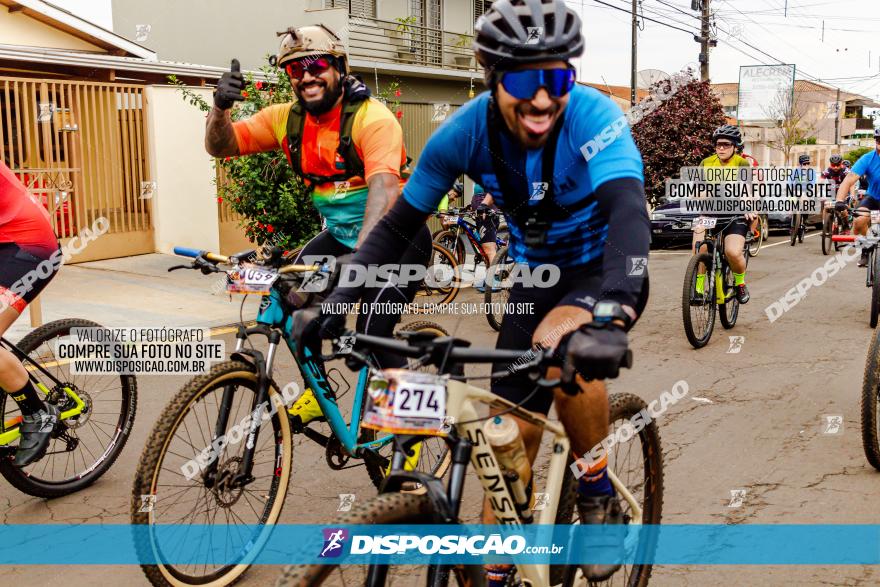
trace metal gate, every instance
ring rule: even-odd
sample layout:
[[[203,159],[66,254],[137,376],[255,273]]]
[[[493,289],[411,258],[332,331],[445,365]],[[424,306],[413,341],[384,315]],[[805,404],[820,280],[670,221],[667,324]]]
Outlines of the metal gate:
[[[94,225],[98,218],[107,218],[109,231],[90,243],[72,261],[77,262],[147,253],[154,251],[150,201],[153,193],[145,132],[143,87],[134,85],[0,77],[0,157],[24,183],[30,192],[50,213],[55,231],[62,243]]]

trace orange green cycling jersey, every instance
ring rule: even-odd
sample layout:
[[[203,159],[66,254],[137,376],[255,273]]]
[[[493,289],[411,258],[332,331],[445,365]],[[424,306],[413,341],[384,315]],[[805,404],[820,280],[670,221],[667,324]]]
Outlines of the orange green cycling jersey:
[[[399,187],[403,188],[405,177],[401,178],[401,171],[406,162],[402,130],[395,116],[378,100],[369,97],[355,115],[351,136],[357,152],[364,164],[364,177],[355,176],[345,181],[330,181],[310,186],[312,200],[319,212],[326,220],[329,233],[345,246],[354,247],[362,226],[370,179],[377,174],[390,173],[401,179]],[[307,113],[302,134],[301,167],[305,174],[331,176],[339,173],[338,163],[340,158],[338,151],[342,106],[340,105],[329,112],[316,116]],[[248,119],[235,122],[233,126],[240,155],[245,155],[282,148],[286,143],[288,118],[292,104],[287,103],[269,106]]]

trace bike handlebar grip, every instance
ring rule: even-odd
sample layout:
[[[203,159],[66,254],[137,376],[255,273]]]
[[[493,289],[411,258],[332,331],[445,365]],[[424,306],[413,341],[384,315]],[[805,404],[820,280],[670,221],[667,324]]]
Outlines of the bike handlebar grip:
[[[195,258],[207,252],[187,247],[174,247],[173,251],[175,255],[187,257]]]

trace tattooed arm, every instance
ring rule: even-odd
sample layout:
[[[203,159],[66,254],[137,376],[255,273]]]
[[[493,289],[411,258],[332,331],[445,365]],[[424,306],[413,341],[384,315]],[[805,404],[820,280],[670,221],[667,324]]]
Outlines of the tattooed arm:
[[[368,184],[368,196],[364,216],[363,225],[357,240],[356,247],[360,246],[372,229],[391,207],[398,198],[400,191],[399,185],[400,179],[392,173],[380,173],[372,176]]]
[[[205,147],[208,153],[215,157],[219,157],[236,156],[240,154],[229,110],[222,110],[215,105],[208,114],[206,126]]]

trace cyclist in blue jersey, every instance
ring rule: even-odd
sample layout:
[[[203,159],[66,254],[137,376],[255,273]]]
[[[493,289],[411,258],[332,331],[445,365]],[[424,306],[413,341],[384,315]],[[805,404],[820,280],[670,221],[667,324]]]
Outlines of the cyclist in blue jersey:
[[[535,385],[527,376],[511,375],[493,381],[492,391],[535,412],[547,413],[553,401],[577,457],[593,449],[608,432],[609,407],[603,378],[616,377],[629,354],[627,331],[646,304],[650,227],[644,193],[642,160],[622,112],[611,100],[592,88],[575,84],[576,72],[569,59],[580,56],[584,45],[579,16],[561,0],[498,0],[477,22],[474,48],[490,89],[464,105],[429,138],[414,173],[395,203],[364,241],[351,263],[366,266],[395,262],[460,174],[466,174],[484,188],[507,218],[512,259],[531,268],[547,264],[559,267],[562,277],[551,287],[534,287],[518,282],[510,290],[509,303],[532,303],[533,314],[506,314],[496,347],[528,351],[534,345],[556,348],[562,367],[549,369],[548,378],[562,378],[562,386],[551,393],[534,393]],[[624,524],[619,501],[607,473],[607,456],[582,468],[577,503],[582,524]],[[323,314],[319,307],[298,312],[293,331],[301,344],[314,345],[318,337],[333,338],[342,331],[345,315]],[[541,436],[540,428],[518,420],[530,459],[536,458]],[[336,288],[327,304],[355,302],[361,295],[360,287]],[[585,565],[584,572],[591,581],[606,580],[620,565]],[[494,371],[503,371],[507,364],[494,366]]]
[[[844,178],[838,189],[835,206],[838,211],[845,211],[847,207],[846,199],[857,182],[864,177],[868,180],[867,193],[860,203],[859,208],[861,212],[866,213],[870,210],[880,210],[880,129],[875,129],[874,133],[875,141],[875,149],[861,156],[852,167],[850,171]],[[870,225],[870,217],[866,215],[858,215],[855,220],[853,226],[854,234],[865,236]],[[867,265],[868,251],[863,249],[858,265],[863,267]]]

